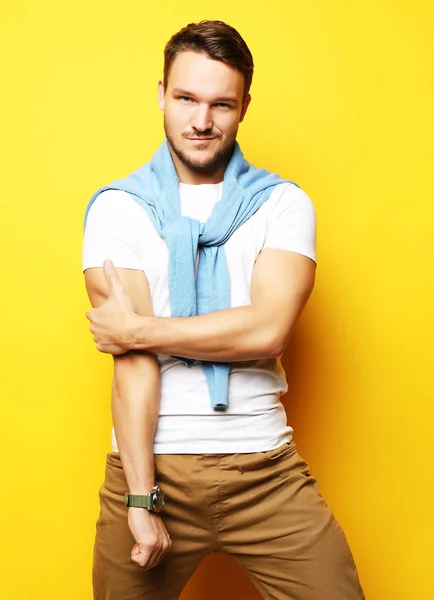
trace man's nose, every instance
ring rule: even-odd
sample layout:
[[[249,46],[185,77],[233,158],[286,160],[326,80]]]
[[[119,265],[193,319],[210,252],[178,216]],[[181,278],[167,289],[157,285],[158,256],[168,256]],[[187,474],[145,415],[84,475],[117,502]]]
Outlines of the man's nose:
[[[193,114],[192,123],[192,127],[196,130],[200,132],[204,132],[212,129],[213,124],[212,119],[211,111],[209,106],[205,104],[198,104]]]

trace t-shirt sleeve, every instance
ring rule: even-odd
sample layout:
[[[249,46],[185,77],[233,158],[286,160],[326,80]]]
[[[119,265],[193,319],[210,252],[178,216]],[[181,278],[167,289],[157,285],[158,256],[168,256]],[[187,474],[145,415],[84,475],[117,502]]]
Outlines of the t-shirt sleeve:
[[[87,217],[85,228],[82,258],[83,271],[89,268],[102,267],[105,259],[111,259],[115,267],[142,270],[143,268],[141,257],[141,233],[139,225],[143,218],[143,211],[131,197],[128,193],[117,190],[108,190],[101,193],[92,204]]]
[[[293,184],[288,183],[275,189],[269,199],[270,203],[270,211],[267,217],[267,226],[265,242],[263,248],[283,249],[307,256],[316,262],[316,219],[314,207],[312,202],[307,194]]]

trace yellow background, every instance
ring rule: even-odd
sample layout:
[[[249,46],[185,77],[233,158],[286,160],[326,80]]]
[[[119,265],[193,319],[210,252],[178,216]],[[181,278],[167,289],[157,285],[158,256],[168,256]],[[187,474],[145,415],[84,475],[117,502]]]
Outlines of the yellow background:
[[[142,1],[78,0],[72,3],[16,1],[2,5],[0,19],[0,50],[2,70],[1,303],[1,492],[0,597],[18,600],[91,600],[90,574],[93,539],[105,454],[110,446],[110,358],[98,355],[88,334],[84,314],[88,305],[81,272],[82,221],[86,203],[95,189],[117,177],[124,176],[148,159],[162,139],[162,115],[157,108],[156,85],[162,69],[162,49],[169,37],[186,23],[212,17],[225,20],[241,30],[255,58],[253,101],[239,138],[249,160],[297,181],[313,199],[317,210],[319,266],[316,288],[284,359],[291,385],[285,404],[301,454],[308,460],[325,497],[347,534],[368,600],[426,600],[434,597],[433,444],[433,191],[433,4],[428,1],[364,0],[254,1],[250,5],[223,0],[207,9],[203,1],[151,3]],[[204,562],[183,594],[183,600],[248,600],[259,597],[243,574],[228,559],[219,557]]]

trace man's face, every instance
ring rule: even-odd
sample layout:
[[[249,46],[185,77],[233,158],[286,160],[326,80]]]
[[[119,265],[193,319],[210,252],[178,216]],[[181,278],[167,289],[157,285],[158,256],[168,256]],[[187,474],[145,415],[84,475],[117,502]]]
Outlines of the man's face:
[[[165,131],[180,178],[188,179],[189,175],[212,174],[222,177],[227,163],[230,158],[237,133],[239,124],[243,119],[250,101],[250,95],[243,103],[244,85],[244,77],[240,72],[219,61],[212,60],[207,55],[185,50],[177,55],[170,70],[166,89],[159,82],[159,106],[164,112],[164,123]]]

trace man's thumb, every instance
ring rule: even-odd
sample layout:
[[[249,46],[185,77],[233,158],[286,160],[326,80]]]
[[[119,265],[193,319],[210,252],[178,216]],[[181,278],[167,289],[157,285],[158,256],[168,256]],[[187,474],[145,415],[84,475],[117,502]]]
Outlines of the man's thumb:
[[[118,273],[112,261],[108,259],[104,261],[103,268],[104,272],[108,286],[109,292],[110,295],[122,286]]]

